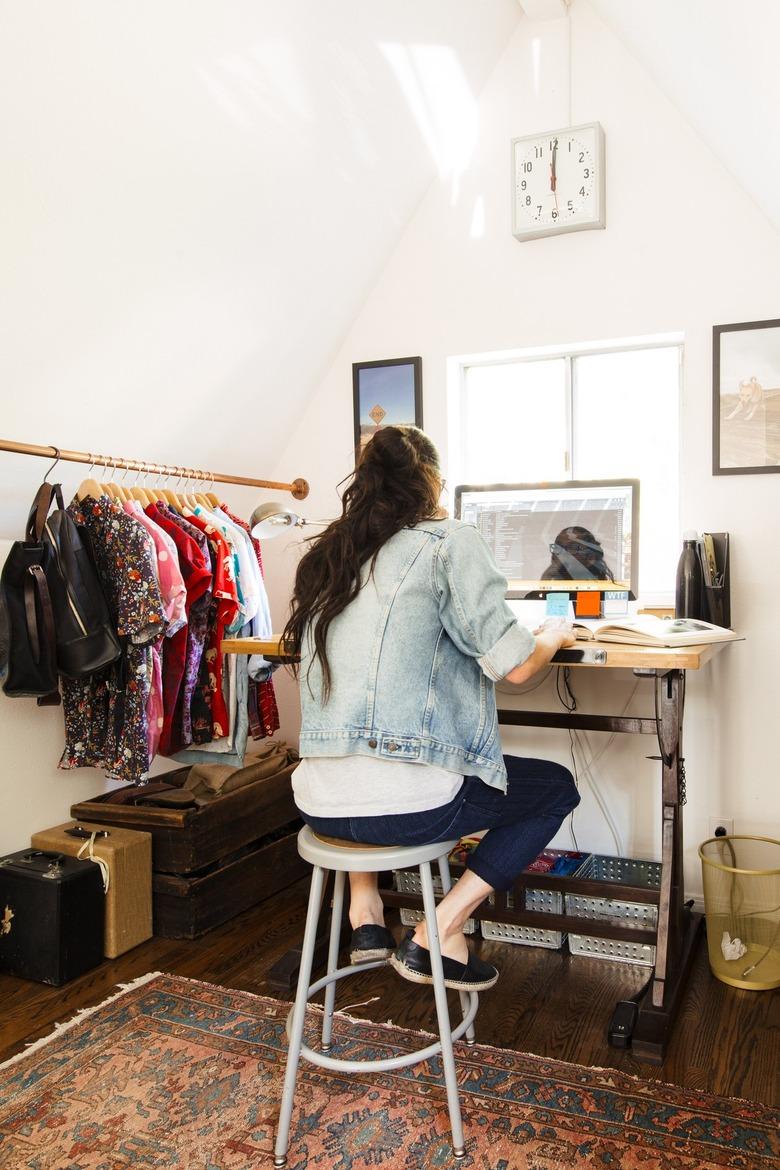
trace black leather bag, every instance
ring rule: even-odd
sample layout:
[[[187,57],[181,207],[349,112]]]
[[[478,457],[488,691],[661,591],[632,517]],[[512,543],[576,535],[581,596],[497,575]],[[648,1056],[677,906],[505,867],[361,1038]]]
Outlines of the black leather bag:
[[[95,673],[120,658],[121,649],[89,548],[88,535],[64,510],[60,485],[43,482],[29,514],[25,540],[15,542],[4,565],[0,582],[7,606],[10,634],[8,673],[3,688],[8,696],[39,695],[39,702],[57,702],[57,673],[78,679]],[[49,515],[54,497],[59,507]]]

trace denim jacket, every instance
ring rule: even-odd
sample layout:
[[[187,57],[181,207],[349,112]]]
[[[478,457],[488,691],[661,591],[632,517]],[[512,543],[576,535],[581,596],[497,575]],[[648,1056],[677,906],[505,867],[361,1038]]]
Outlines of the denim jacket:
[[[356,598],[331,622],[326,643],[332,689],[326,703],[321,700],[321,668],[313,653],[312,627],[305,630],[301,655],[301,686],[302,724],[299,748],[303,757],[359,755],[437,765],[455,772],[475,775],[494,787],[506,789],[506,772],[501,753],[493,684],[533,652],[534,637],[517,623],[505,600],[506,584],[477,528],[452,519],[425,521],[397,533],[381,547],[372,572],[370,561],[363,568],[361,588]]]

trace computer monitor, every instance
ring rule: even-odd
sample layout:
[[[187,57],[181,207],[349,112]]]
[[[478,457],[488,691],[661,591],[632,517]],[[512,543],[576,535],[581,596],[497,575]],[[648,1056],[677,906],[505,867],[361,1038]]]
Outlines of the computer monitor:
[[[632,479],[531,484],[461,485],[455,489],[455,517],[475,525],[487,542],[499,568],[508,580],[507,597],[515,599],[545,596],[546,592],[625,591],[635,600],[638,587],[638,542],[639,480]]]

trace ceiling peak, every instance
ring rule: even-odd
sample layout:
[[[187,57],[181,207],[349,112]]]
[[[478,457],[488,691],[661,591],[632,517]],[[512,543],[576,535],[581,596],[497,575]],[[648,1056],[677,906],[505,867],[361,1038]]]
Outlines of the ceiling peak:
[[[544,20],[559,19],[565,16],[571,0],[517,0],[529,20]]]

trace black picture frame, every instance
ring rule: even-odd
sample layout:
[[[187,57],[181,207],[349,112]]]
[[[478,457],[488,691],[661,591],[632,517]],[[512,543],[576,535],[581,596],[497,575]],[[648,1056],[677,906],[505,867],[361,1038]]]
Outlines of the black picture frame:
[[[423,428],[422,401],[422,358],[417,356],[353,363],[353,404],[355,461],[359,459],[362,447],[380,427],[388,425],[413,425]]]
[[[713,475],[763,474],[780,472],[780,319],[713,326],[713,394],[712,407]]]

